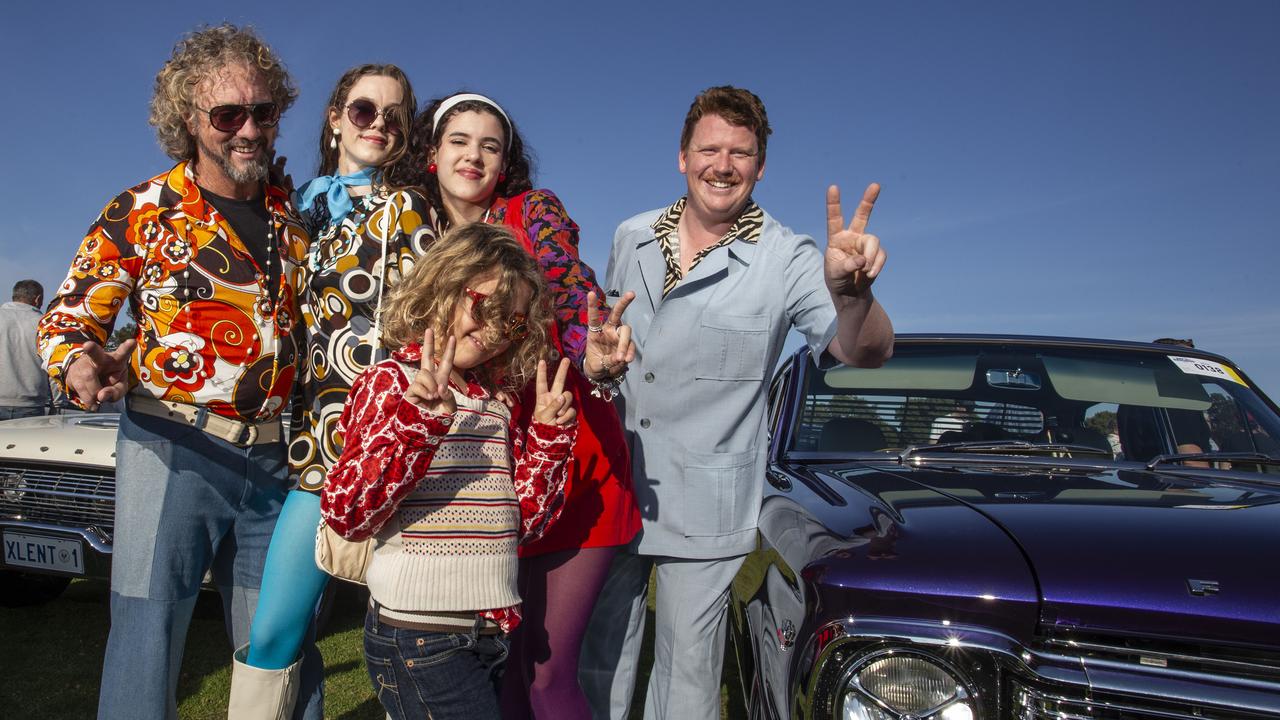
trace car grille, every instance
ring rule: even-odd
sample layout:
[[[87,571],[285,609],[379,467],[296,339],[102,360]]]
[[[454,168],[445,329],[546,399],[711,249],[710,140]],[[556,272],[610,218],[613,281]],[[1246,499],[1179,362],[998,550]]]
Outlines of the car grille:
[[[79,468],[72,469],[25,466],[6,466],[0,469],[0,517],[13,518],[35,522],[78,528],[97,527],[109,536],[113,534],[115,484],[114,472],[109,469],[98,470]]]
[[[1280,652],[1200,643],[1076,634],[1045,638],[1043,645],[1057,653],[1150,668],[1209,673],[1215,675],[1246,679],[1280,682]]]
[[[1112,695],[1078,693],[1074,690],[1059,690],[1034,687],[1015,680],[1012,684],[1012,718],[1019,720],[1237,720],[1275,718],[1272,714],[1253,714],[1236,709],[1210,708],[1184,703],[1165,702],[1151,698],[1136,698]]]
[[[1097,663],[1113,668],[1131,667],[1147,673],[1183,677],[1196,675],[1218,678],[1225,683],[1231,678],[1255,689],[1272,684],[1280,694],[1280,655],[1272,651],[1188,642],[1073,634],[1042,637],[1040,646],[1055,655],[1079,658],[1084,664]],[[1280,718],[1280,712],[1252,712],[1241,708],[1173,700],[1165,697],[1105,691],[1079,686],[1058,685],[1014,676],[1009,685],[1009,699],[1013,717],[1019,720],[1038,720],[1052,718],[1058,720],[1094,719],[1105,720],[1240,720],[1258,718]]]

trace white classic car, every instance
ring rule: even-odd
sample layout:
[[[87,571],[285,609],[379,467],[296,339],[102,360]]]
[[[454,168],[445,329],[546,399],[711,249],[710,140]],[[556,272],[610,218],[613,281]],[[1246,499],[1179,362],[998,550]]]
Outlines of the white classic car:
[[[4,543],[0,561],[0,605],[11,606],[44,602],[59,595],[73,577],[108,577],[114,524],[116,414],[75,413],[0,421],[0,539]]]

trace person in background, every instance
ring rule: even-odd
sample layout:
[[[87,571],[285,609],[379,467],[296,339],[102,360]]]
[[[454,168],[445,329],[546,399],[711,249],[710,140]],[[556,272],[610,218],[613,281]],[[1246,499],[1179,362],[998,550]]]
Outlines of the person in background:
[[[959,433],[963,432],[967,423],[975,422],[976,418],[973,409],[973,402],[968,400],[956,400],[953,406],[947,413],[936,418],[931,425],[929,443],[938,443],[946,432]]]
[[[51,396],[48,376],[44,371],[36,345],[36,328],[41,315],[40,308],[43,303],[43,288],[36,280],[26,279],[17,282],[13,288],[11,301],[0,305],[0,364],[4,369],[0,374],[0,420],[44,415],[50,405]]]
[[[319,673],[303,671],[322,662],[313,640],[303,643],[329,577],[314,562],[315,534],[320,518],[320,496],[328,470],[342,453],[344,435],[335,428],[355,376],[380,359],[379,321],[385,294],[408,272],[429,243],[428,205],[417,191],[388,187],[383,170],[404,156],[416,102],[408,77],[394,64],[364,64],[343,73],[326,104],[319,145],[319,176],[300,188],[299,210],[312,242],[307,256],[306,279],[299,296],[307,333],[307,349],[300,376],[301,408],[295,411],[289,448],[290,476],[299,483],[287,498],[268,551],[262,589],[247,648],[240,648],[234,656],[229,711],[230,720],[323,715]],[[294,706],[298,697],[304,698],[305,714]]]
[[[728,588],[746,555],[756,547],[767,447],[764,413],[768,382],[790,329],[804,334],[816,359],[877,368],[891,355],[894,336],[889,318],[871,291],[886,261],[879,239],[865,231],[880,186],[869,185],[849,226],[845,228],[837,187],[828,188],[826,257],[809,237],[793,233],[765,212],[751,197],[756,183],[763,178],[769,125],[763,102],[750,91],[733,87],[714,87],[697,96],[685,117],[677,163],[687,182],[687,194],[668,207],[639,215],[619,225],[612,248],[605,290],[613,297],[634,289],[639,296],[629,317],[640,356],[620,386],[644,528],[634,543],[617,555],[586,634],[581,676],[596,717],[621,719],[628,715],[642,641],[651,571],[656,574],[654,663],[645,701],[645,718],[711,718],[720,716],[720,682]]]
[[[90,411],[107,401],[126,398],[117,440],[115,515],[111,575],[111,621],[99,696],[99,719],[177,718],[176,691],[188,624],[207,569],[220,592],[232,647],[246,644],[269,541],[288,488],[281,416],[293,388],[303,329],[295,296],[309,240],[283,189],[269,180],[277,123],[297,96],[290,76],[271,48],[249,29],[223,25],[197,31],[181,39],[156,78],[149,119],[174,167],[121,193],[106,206],[80,245],[66,278],[39,325],[39,346],[46,369],[75,403]],[[127,307],[137,319],[136,336],[109,352],[102,347],[118,314]]]
[[[404,164],[405,184],[423,185],[433,208],[433,220],[438,230],[480,220],[505,226],[537,261],[549,286],[554,324],[548,331],[556,353],[573,361],[567,382],[580,418],[563,515],[545,537],[520,545],[520,592],[524,600],[524,622],[512,635],[511,662],[504,677],[503,714],[509,720],[530,717],[575,720],[588,718],[590,711],[578,681],[578,658],[587,621],[614,553],[637,534],[640,521],[632,489],[630,464],[620,419],[610,400],[615,377],[635,354],[620,318],[630,298],[623,298],[606,314],[593,270],[578,256],[578,228],[558,198],[549,190],[533,189],[530,160],[523,139],[506,111],[491,98],[473,93],[456,93],[430,102],[415,122],[415,150]],[[528,387],[522,407],[531,407]]]

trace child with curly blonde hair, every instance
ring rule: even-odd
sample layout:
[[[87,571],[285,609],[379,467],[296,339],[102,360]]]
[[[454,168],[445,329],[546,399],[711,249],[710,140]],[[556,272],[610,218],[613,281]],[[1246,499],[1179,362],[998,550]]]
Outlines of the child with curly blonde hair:
[[[548,383],[546,361],[549,314],[546,285],[538,265],[506,229],[479,223],[457,227],[435,243],[393,293],[382,313],[383,339],[393,357],[368,369],[356,378],[339,426],[346,439],[342,456],[330,471],[321,502],[324,521],[346,539],[376,538],[367,578],[372,603],[366,617],[365,652],[370,679],[391,718],[499,718],[496,679],[507,652],[503,636],[520,622],[516,544],[539,537],[561,510],[567,459],[576,436],[576,411],[564,384],[569,361],[561,359],[555,377]],[[537,388],[528,428],[512,422],[520,413],[494,397],[500,390],[512,397],[532,378]]]

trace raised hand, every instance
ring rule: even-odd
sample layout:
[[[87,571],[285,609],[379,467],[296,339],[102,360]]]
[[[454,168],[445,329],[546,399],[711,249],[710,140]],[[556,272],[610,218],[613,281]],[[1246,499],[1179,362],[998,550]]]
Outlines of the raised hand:
[[[273,155],[269,170],[269,176],[271,183],[283,189],[287,194],[292,195],[295,190],[293,179],[288,173],[285,168],[287,161],[287,157],[283,155]]]
[[[533,413],[533,419],[540,423],[551,425],[565,426],[576,420],[576,410],[573,404],[573,394],[564,389],[569,367],[569,360],[561,357],[553,382],[548,387],[547,374],[547,366],[545,360],[539,360],[536,377],[536,398]]]
[[[832,294],[856,297],[864,296],[883,268],[887,257],[877,236],[864,232],[880,191],[879,183],[872,183],[867,187],[847,229],[844,225],[839,188],[833,184],[827,190],[827,226],[828,244],[825,256],[824,271],[827,287]]]
[[[122,399],[126,393],[130,357],[137,343],[134,339],[129,339],[110,352],[95,342],[86,342],[82,347],[82,353],[67,370],[66,383],[68,390],[82,406],[89,410],[96,410],[102,402],[110,402]]]
[[[588,377],[596,380],[619,376],[626,372],[628,364],[635,359],[635,346],[631,339],[631,328],[620,321],[627,306],[636,298],[635,292],[627,291],[610,311],[607,319],[602,322],[594,290],[587,294],[587,322],[588,336],[583,368]]]
[[[441,415],[452,415],[456,410],[456,400],[449,386],[456,346],[455,338],[450,336],[441,354],[441,358],[438,365],[433,356],[435,347],[433,330],[429,328],[424,331],[419,371],[415,375],[409,387],[404,394],[404,399],[430,412]]]

